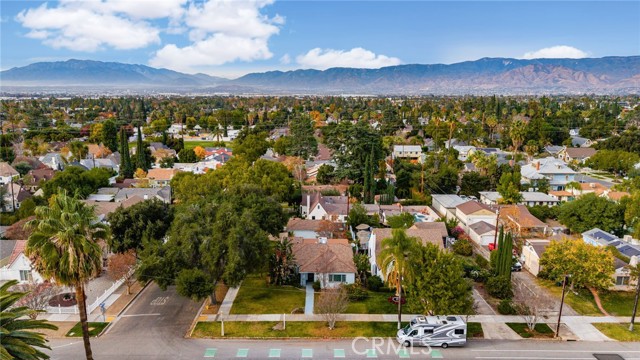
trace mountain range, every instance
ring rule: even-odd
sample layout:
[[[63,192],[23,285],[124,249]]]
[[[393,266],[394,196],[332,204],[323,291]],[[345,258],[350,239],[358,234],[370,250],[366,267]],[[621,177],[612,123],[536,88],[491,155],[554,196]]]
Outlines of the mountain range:
[[[576,93],[640,93],[640,56],[575,59],[536,59],[528,60],[505,58],[486,58],[447,65],[443,64],[422,65],[418,64],[392,66],[375,69],[343,68],[331,68],[323,71],[315,70],[273,71],[261,73],[252,73],[233,80],[201,74],[191,75],[165,69],[158,69],[142,65],[84,60],[71,60],[60,62],[41,62],[0,72],[0,86],[4,92],[13,87],[27,86],[31,88],[41,86],[63,87],[123,88],[191,91],[207,93],[340,94],[391,94],[408,95],[431,94],[472,94],[495,93],[501,94]]]

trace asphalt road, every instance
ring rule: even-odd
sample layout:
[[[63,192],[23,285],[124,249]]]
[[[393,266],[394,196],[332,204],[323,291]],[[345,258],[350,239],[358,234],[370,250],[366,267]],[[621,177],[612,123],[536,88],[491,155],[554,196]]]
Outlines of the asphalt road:
[[[640,359],[640,343],[617,343],[534,341],[511,341],[485,340],[469,341],[466,347],[445,349],[409,348],[407,353],[399,354],[400,346],[392,339],[324,340],[277,340],[267,341],[230,339],[226,340],[188,339],[184,337],[200,305],[177,295],[174,288],[164,292],[152,283],[101,337],[92,339],[92,347],[95,359],[234,359],[238,358],[249,359],[368,359],[397,359],[401,358],[422,359],[440,358],[445,359],[509,359],[516,360],[553,359],[560,360],[583,359],[597,359],[592,355],[598,353],[619,354],[624,359]],[[84,353],[81,339],[55,339],[51,341],[53,360],[83,359]]]

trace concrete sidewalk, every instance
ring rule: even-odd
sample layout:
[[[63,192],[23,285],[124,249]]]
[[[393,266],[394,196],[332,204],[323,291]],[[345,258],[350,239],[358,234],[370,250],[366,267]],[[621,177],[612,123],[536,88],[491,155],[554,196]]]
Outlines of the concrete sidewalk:
[[[306,315],[312,315],[314,312],[314,298],[315,292],[313,288],[313,285],[309,283],[309,284],[306,285],[305,306],[304,313]]]
[[[229,315],[230,313],[231,308],[240,288],[240,284],[238,287],[235,287],[229,288],[220,306],[219,310],[219,314],[223,316]],[[208,315],[214,318],[218,315]],[[206,321],[210,321],[212,320],[208,320]]]

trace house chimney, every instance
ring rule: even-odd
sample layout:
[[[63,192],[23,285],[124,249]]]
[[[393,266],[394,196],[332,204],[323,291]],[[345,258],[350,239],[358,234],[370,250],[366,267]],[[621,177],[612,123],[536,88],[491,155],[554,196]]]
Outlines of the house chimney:
[[[536,170],[539,171],[540,169],[540,162],[538,162],[540,161],[536,162]]]
[[[311,208],[310,198],[310,194],[307,194],[307,216],[310,212],[311,210],[310,206]]]

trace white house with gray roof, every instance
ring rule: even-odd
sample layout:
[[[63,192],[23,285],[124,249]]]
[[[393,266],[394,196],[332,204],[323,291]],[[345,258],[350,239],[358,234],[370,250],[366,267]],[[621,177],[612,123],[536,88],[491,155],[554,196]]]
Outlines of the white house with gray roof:
[[[535,159],[529,164],[522,166],[521,171],[522,179],[522,183],[527,183],[534,187],[540,179],[547,179],[549,182],[551,190],[564,190],[566,184],[575,181],[576,172],[572,169],[563,161],[553,157],[546,157],[548,158]]]

